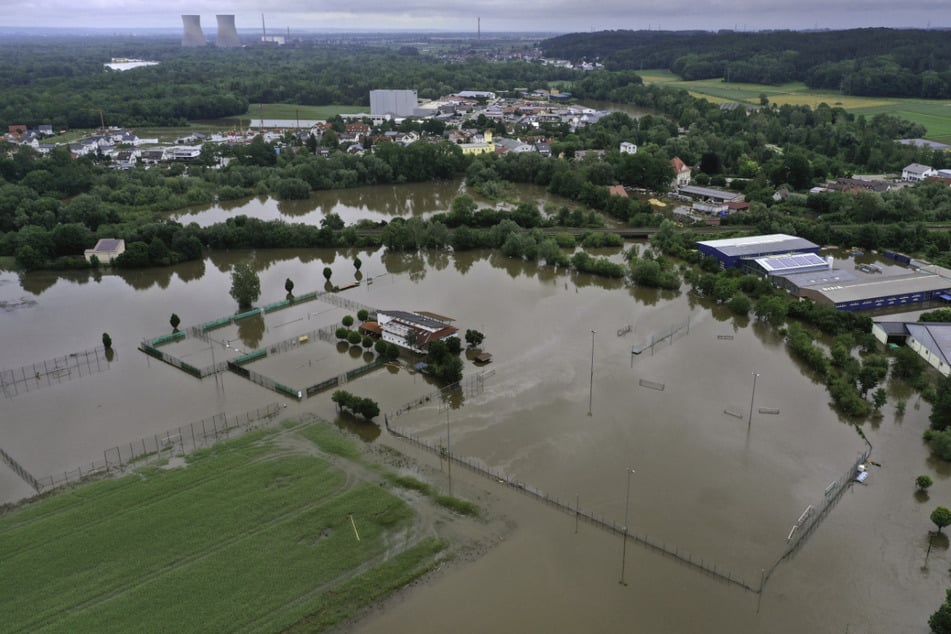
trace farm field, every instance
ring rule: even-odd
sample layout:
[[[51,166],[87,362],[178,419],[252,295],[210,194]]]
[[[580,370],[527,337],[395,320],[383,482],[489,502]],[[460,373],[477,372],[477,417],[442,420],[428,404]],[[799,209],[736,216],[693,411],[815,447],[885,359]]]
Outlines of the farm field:
[[[852,113],[870,116],[880,113],[887,113],[924,125],[927,129],[926,139],[951,144],[951,102],[932,100],[848,96],[833,92],[812,90],[800,82],[794,82],[777,86],[740,83],[726,83],[717,79],[690,81],[683,81],[667,70],[653,69],[639,72],[645,83],[662,83],[669,86],[683,88],[696,97],[705,98],[715,103],[738,102],[759,106],[761,95],[766,95],[770,102],[779,105],[787,104],[817,106],[821,103],[841,107]]]
[[[320,631],[346,618],[430,569],[445,544],[419,529],[421,522],[410,506],[378,481],[383,479],[377,469],[359,462],[359,450],[325,422],[303,426],[287,422],[284,429],[261,430],[192,454],[174,468],[149,467],[125,477],[87,484],[0,515],[0,557],[5,565],[0,602],[5,632],[152,631]]]

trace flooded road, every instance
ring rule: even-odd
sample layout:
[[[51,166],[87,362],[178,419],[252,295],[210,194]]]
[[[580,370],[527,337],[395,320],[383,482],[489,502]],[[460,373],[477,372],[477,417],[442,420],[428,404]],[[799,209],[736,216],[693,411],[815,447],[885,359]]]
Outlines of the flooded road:
[[[289,414],[305,411],[336,419],[329,392],[297,403],[229,373],[199,381],[136,350],[140,340],[170,332],[169,314],[178,313],[184,327],[235,313],[228,270],[235,263],[252,258],[261,278],[261,305],[284,299],[284,280],[290,276],[298,294],[323,288],[322,268],[330,265],[337,285],[355,278],[354,256],[362,259],[363,284],[340,295],[379,309],[427,310],[452,317],[461,331],[479,329],[495,361],[483,369],[466,360],[466,377],[491,369],[482,392],[470,394],[448,412],[432,403],[389,420],[392,426],[442,444],[450,427],[452,451],[620,526],[628,515],[630,531],[689,553],[754,585],[784,552],[786,535],[804,508],[821,500],[828,483],[842,475],[866,443],[830,409],[828,392],[790,359],[780,336],[762,324],[730,317],[684,293],[653,291],[504,258],[499,253],[425,254],[312,250],[217,253],[202,262],[132,273],[0,273],[0,325],[5,369],[100,346],[102,332],[110,333],[117,353],[106,369],[0,400],[0,445],[37,477],[102,458],[103,450],[221,412],[240,412],[273,402],[285,403]],[[930,510],[951,500],[948,469],[932,463],[920,437],[927,424],[928,406],[911,397],[905,416],[895,417],[895,391],[880,420],[864,424],[877,463],[867,484],[849,488],[798,551],[775,569],[762,596],[729,585],[630,542],[627,549],[627,587],[618,583],[620,539],[585,523],[576,535],[572,517],[461,469],[457,477],[516,525],[500,544],[474,563],[452,567],[354,627],[356,632],[411,631],[425,614],[426,632],[465,624],[465,631],[532,631],[877,632],[922,631],[949,584],[947,549],[937,547],[924,567]],[[335,324],[351,311],[314,302],[294,313],[278,311],[242,333],[237,326],[219,337],[247,349],[270,345],[299,331]],[[362,362],[329,343],[315,342],[249,367],[307,383],[319,377],[313,363],[333,374]],[[349,383],[347,390],[377,400],[385,413],[436,389],[421,374],[384,367]],[[0,466],[0,499],[8,501],[30,492],[9,469]],[[914,476],[928,472],[936,481],[927,501],[914,496]],[[207,359],[211,352],[214,343],[189,352]],[[674,330],[678,332],[636,355],[631,354]]]

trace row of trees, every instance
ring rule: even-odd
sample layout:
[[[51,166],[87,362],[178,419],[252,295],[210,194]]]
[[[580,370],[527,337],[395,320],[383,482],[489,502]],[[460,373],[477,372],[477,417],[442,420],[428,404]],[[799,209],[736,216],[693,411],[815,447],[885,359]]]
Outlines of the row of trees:
[[[378,404],[374,400],[364,397],[356,396],[345,390],[338,390],[333,392],[331,400],[337,405],[338,409],[343,409],[348,410],[354,414],[361,416],[368,421],[379,415],[380,411]]]
[[[842,91],[846,94],[901,97],[946,98],[951,95],[951,48],[941,31],[887,29],[853,29],[844,31],[814,32],[779,31],[771,32],[694,32],[618,31],[569,34],[544,41],[541,46],[547,55],[572,59],[602,59],[606,67],[614,72],[649,68],[665,68],[687,80],[722,78],[726,81],[773,84],[801,81],[812,87]]]

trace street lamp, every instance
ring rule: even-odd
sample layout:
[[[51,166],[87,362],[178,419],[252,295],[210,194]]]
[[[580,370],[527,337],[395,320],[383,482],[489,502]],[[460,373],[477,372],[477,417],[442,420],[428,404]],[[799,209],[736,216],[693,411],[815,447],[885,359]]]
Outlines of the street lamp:
[[[589,387],[589,403],[588,416],[592,415],[593,387],[594,356],[594,346],[596,330],[591,330],[592,339],[591,342],[591,363]]]
[[[626,558],[626,548],[628,532],[629,506],[630,489],[631,483],[631,477],[636,471],[632,468],[626,470],[627,476],[627,485],[625,503],[625,517],[623,529],[622,557],[621,564],[621,570],[619,583],[622,585],[627,585],[624,578]]]
[[[750,429],[752,416],[754,404],[755,397],[756,381],[759,376],[759,373],[752,372],[753,377],[753,381],[751,399],[751,403],[749,412],[748,427],[748,432]]]

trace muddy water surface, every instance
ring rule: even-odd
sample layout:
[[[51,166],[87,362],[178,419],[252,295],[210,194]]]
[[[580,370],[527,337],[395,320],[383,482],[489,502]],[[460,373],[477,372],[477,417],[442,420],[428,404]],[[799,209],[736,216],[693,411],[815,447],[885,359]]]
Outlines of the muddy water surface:
[[[0,445],[38,477],[102,458],[102,450],[221,412],[239,412],[272,402],[286,402],[288,414],[305,410],[336,419],[329,393],[297,403],[229,374],[199,381],[136,350],[141,339],[167,333],[172,311],[188,326],[235,312],[228,271],[233,263],[253,258],[262,281],[261,305],[283,299],[285,277],[293,278],[298,294],[323,288],[322,267],[331,266],[336,283],[354,280],[353,256],[360,255],[364,282],[343,296],[380,309],[428,310],[455,318],[457,327],[481,330],[495,361],[485,369],[466,361],[466,377],[490,368],[482,393],[469,394],[447,413],[431,403],[389,421],[436,443],[450,440],[451,450],[598,516],[636,532],[704,559],[754,585],[783,552],[788,530],[805,507],[820,500],[828,483],[843,474],[865,444],[829,407],[827,392],[790,360],[781,339],[769,329],[713,311],[683,294],[624,288],[621,284],[510,260],[489,252],[414,255],[315,250],[219,253],[199,263],[126,274],[0,274],[3,367],[12,368],[96,346],[106,330],[117,348],[115,358],[101,371],[0,400]],[[951,497],[947,470],[931,463],[919,437],[927,424],[928,406],[911,399],[905,416],[897,419],[890,402],[879,421],[863,425],[879,463],[866,486],[852,486],[799,552],[776,568],[761,599],[632,544],[627,549],[627,587],[618,583],[620,540],[588,525],[576,536],[572,519],[513,491],[489,495],[518,528],[487,556],[412,591],[354,629],[365,632],[417,630],[424,614],[427,632],[464,624],[467,631],[547,631],[874,632],[922,631],[949,583],[947,550],[936,549],[924,567],[930,509]],[[265,346],[292,335],[291,316],[307,329],[340,322],[343,308],[315,305],[268,315],[251,331],[222,334],[230,346]],[[404,369],[383,368],[351,383],[348,390],[376,399],[387,412],[436,389],[424,377]],[[313,343],[288,355],[280,376],[314,379],[313,363],[340,353],[333,344]],[[0,494],[7,501],[29,492],[5,466],[0,469]],[[936,478],[928,501],[915,498],[912,479],[921,472]],[[203,359],[229,350],[218,340],[187,352]],[[631,353],[683,324],[682,331],[636,356]],[[354,361],[327,364],[334,375]]]

